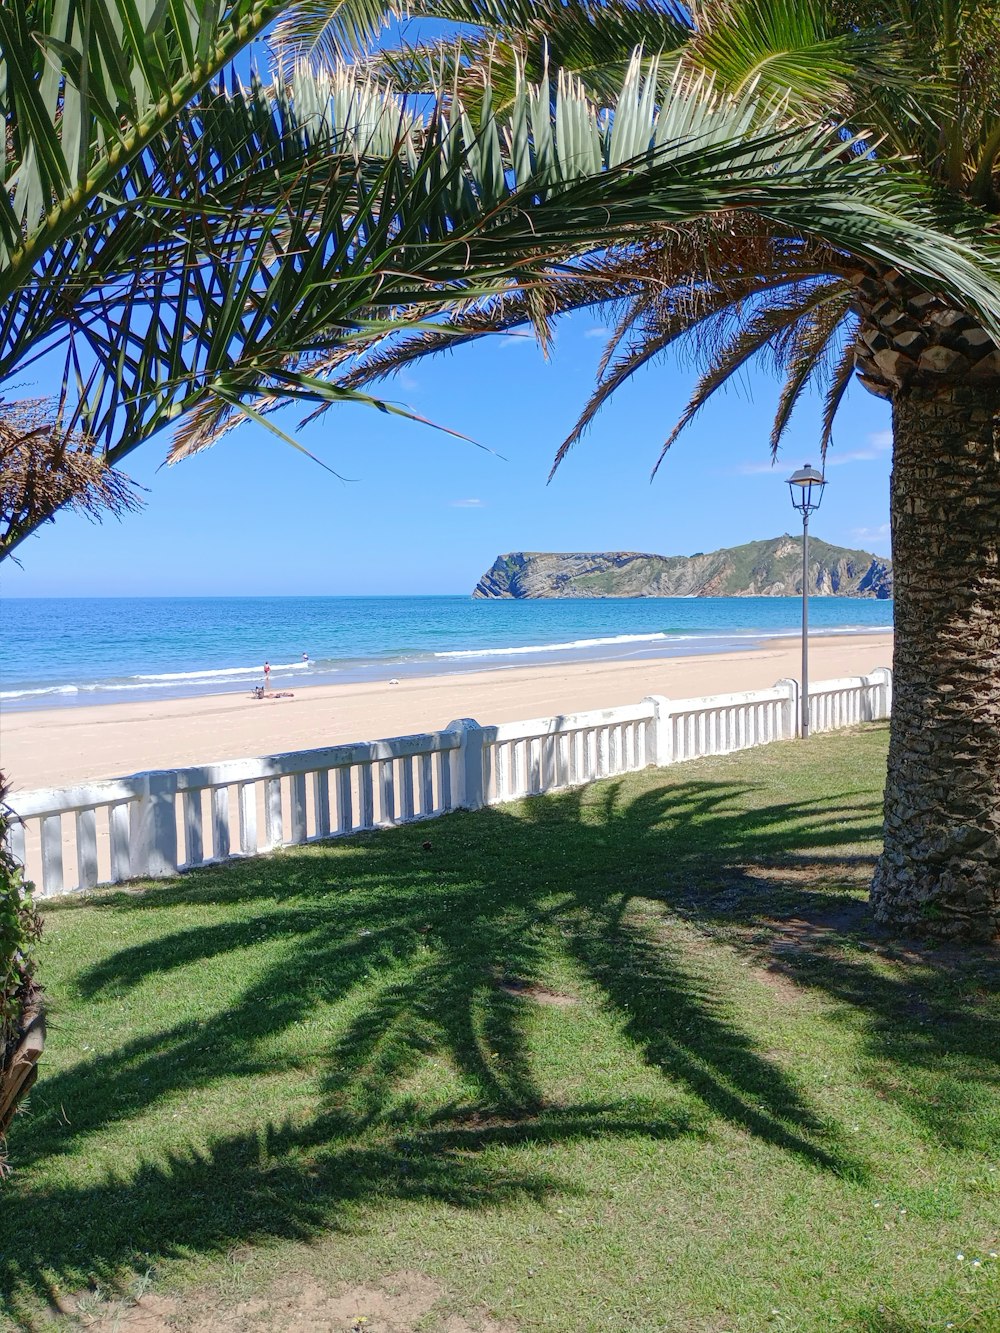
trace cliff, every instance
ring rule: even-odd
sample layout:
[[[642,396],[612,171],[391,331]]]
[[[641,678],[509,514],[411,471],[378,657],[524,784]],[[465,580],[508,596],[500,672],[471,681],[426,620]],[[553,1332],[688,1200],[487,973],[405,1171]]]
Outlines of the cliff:
[[[516,552],[500,556],[475,587],[474,598],[571,598],[717,596],[777,596],[801,594],[802,537],[786,536],[689,556],[665,556],[633,552],[567,553]],[[843,548],[810,538],[809,594],[882,598],[892,597],[892,561],[863,551]]]

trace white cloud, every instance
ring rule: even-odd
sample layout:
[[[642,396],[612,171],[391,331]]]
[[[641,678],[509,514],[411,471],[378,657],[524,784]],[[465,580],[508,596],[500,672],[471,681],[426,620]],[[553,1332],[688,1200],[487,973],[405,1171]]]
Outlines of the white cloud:
[[[873,450],[860,450],[841,453],[834,449],[829,452],[826,462],[828,467],[838,466],[859,461],[871,461],[880,456]]]
[[[585,331],[583,336],[586,338],[605,338],[608,334],[608,330],[602,326],[593,326]]]
[[[469,509],[474,509],[486,507],[484,501],[478,498],[467,498],[465,499],[460,499],[450,502],[450,507]]]
[[[876,543],[884,543],[889,541],[891,531],[889,522],[870,528],[858,528],[853,530],[852,535],[858,540]]]
[[[864,445],[860,448],[841,453],[835,446],[828,452],[827,465],[831,467],[859,461],[872,461],[892,450],[893,435],[890,429],[869,433]]]
[[[757,462],[750,462],[738,465],[732,470],[736,475],[749,475],[766,474],[781,475],[781,465],[768,461],[761,461]]]
[[[863,447],[843,452],[832,446],[827,455],[825,467],[835,467],[861,461],[875,461],[891,450],[893,445],[893,435],[890,429],[868,433]],[[775,464],[764,459],[739,464],[727,471],[729,475],[775,475],[784,481],[786,464],[781,458]],[[815,465],[823,466],[818,459]],[[791,457],[786,450],[785,458]]]
[[[514,348],[534,345],[535,339],[533,335],[510,333],[499,336],[496,344],[500,349],[507,350]]]

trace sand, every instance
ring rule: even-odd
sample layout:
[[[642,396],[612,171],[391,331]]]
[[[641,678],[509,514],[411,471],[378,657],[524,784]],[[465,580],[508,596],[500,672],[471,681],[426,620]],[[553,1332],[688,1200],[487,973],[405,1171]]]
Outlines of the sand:
[[[652,693],[680,698],[769,687],[781,678],[800,676],[800,645],[797,639],[773,639],[752,650],[699,656],[607,662],[584,662],[402,679],[397,686],[382,682],[297,688],[293,697],[255,700],[245,691],[194,698],[5,713],[0,719],[0,763],[17,790],[79,783],[151,769],[185,766],[439,729],[460,716],[495,723],[633,703]],[[813,681],[860,674],[892,662],[892,634],[884,632],[812,639],[809,668]]]

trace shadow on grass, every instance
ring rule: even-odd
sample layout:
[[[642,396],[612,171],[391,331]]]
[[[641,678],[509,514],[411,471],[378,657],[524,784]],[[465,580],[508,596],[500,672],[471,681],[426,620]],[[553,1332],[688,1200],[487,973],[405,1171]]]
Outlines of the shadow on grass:
[[[155,1162],[141,1162],[126,1175],[110,1174],[93,1185],[46,1189],[44,1196],[18,1201],[17,1216],[3,1220],[4,1248],[0,1269],[7,1310],[17,1319],[26,1289],[58,1309],[60,1295],[87,1280],[113,1291],[127,1273],[148,1269],[159,1260],[199,1253],[226,1255],[235,1243],[277,1238],[306,1241],[320,1234],[363,1225],[364,1210],[376,1204],[436,1201],[460,1208],[500,1208],[526,1198],[541,1200],[555,1192],[570,1198],[579,1188],[568,1176],[505,1164],[508,1154],[490,1154],[490,1150],[616,1136],[667,1140],[699,1131],[686,1116],[658,1117],[647,1106],[578,1104],[505,1119],[464,1108],[425,1119],[396,1117],[390,1131],[367,1141],[362,1127],[338,1114],[321,1114],[306,1125],[263,1125],[258,1133],[235,1134]]]
[[[108,915],[232,906],[241,917],[171,930],[98,960],[77,979],[84,999],[126,994],[146,981],[268,942],[269,952],[233,1003],[199,1020],[149,1033],[40,1081],[31,1118],[18,1125],[16,1156],[25,1188],[0,1220],[0,1285],[51,1297],[50,1283],[92,1277],[110,1286],[126,1271],[178,1253],[225,1253],[233,1244],[271,1237],[303,1237],[356,1224],[364,1208],[387,1201],[440,1200],[461,1208],[503,1207],[519,1198],[573,1193],[577,1183],[497,1148],[641,1136],[666,1140],[705,1133],[715,1117],[821,1171],[861,1179],[867,1164],[728,1010],[692,964],[684,931],[721,938],[806,987],[822,988],[857,1018],[885,1088],[928,1132],[963,1147],[977,1147],[962,1093],[997,1081],[1000,1030],[963,1007],[971,980],[922,955],[890,960],[862,949],[871,934],[857,910],[878,829],[878,797],[872,790],[765,803],[746,763],[732,782],[639,778],[386,833],[198,873],[144,894],[116,894],[83,905]],[[351,1016],[323,1055],[321,1105],[308,1115],[147,1160],[123,1161],[121,1175],[31,1193],[31,1163],[85,1150],[86,1136],[138,1118],[228,1080],[295,1075],[298,1057],[279,1040],[322,1004],[352,1000]],[[697,1099],[704,1113],[677,1111],[676,1100],[549,1103],[535,1080],[528,1051],[525,995],[545,981],[559,956],[571,959],[598,990],[647,1064]],[[429,1056],[446,1057],[470,1095],[429,1112],[400,1090]],[[975,985],[995,986],[995,964],[980,959]],[[790,941],[774,924],[800,922]]]

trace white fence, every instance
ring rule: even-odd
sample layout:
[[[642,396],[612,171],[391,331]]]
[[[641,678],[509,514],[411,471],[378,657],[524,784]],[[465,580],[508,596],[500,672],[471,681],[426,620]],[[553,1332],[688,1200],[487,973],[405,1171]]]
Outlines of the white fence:
[[[153,771],[79,787],[15,793],[10,845],[42,896],[50,896],[132,878],[162,878],[193,867],[290,845],[435,817],[455,808],[472,809],[578,785],[643,768],[736,751],[797,735],[800,685],[784,679],[768,690],[681,700],[650,696],[637,705],[486,727],[464,718],[437,732],[173,770]],[[882,667],[867,676],[816,683],[810,690],[811,729],[818,732],[887,717],[891,709],[892,672]]]

